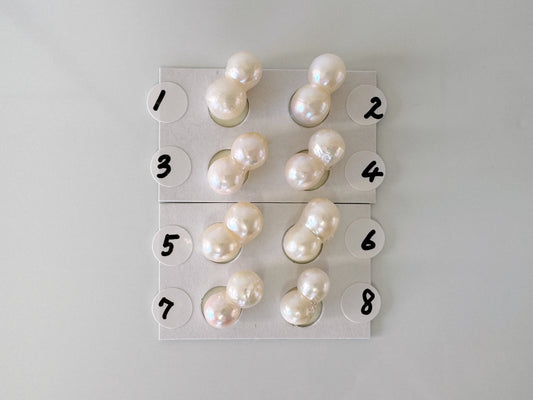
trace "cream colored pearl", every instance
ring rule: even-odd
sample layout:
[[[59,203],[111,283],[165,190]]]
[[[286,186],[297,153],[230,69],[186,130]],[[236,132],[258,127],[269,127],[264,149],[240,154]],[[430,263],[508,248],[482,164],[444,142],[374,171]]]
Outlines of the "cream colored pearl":
[[[238,254],[241,248],[239,237],[228,229],[224,223],[218,222],[208,227],[203,233],[201,239],[201,246],[204,256],[211,261],[218,263],[224,263],[233,260]]]
[[[226,287],[226,292],[229,299],[242,308],[249,308],[259,303],[263,296],[264,286],[263,282],[259,276],[253,271],[238,271],[231,276]]]
[[[321,129],[313,134],[309,140],[308,149],[309,153],[321,160],[326,170],[328,170],[342,159],[345,151],[345,144],[341,135],[333,129]]]
[[[242,245],[243,244],[252,240],[261,232],[263,225],[263,217],[261,212],[257,206],[247,202],[240,202],[233,205],[227,212],[225,216],[225,224],[228,229],[237,235]]]
[[[220,194],[231,194],[237,192],[241,187],[245,181],[246,173],[240,164],[239,164],[230,157],[223,157],[213,162],[208,170],[208,182],[211,188],[216,192]]]
[[[311,84],[314,84],[324,88],[330,93],[338,89],[344,81],[346,76],[346,68],[344,63],[341,58],[333,54],[324,54],[317,57],[313,60],[308,71],[308,79]]]
[[[293,119],[299,124],[305,127],[312,127],[318,125],[325,119],[329,112],[331,101],[330,95],[325,89],[309,84],[298,89],[294,94],[290,103],[290,112]]]
[[[291,187],[297,190],[306,190],[314,188],[321,180],[325,170],[324,166],[319,159],[307,153],[302,152],[294,155],[289,159],[285,167],[285,176],[287,181]]]
[[[208,87],[205,98],[210,112],[216,118],[223,120],[231,120],[237,118],[244,112],[247,102],[246,92],[244,86],[235,80],[228,78],[222,78],[215,81]]]
[[[283,318],[290,324],[300,326],[306,326],[311,324],[317,320],[320,315],[321,309],[321,305],[312,302],[301,294],[297,289],[293,289],[283,296],[280,305],[280,311]]]
[[[241,51],[236,53],[230,57],[227,63],[225,71],[225,76],[239,82],[248,90],[255,86],[260,80],[262,76],[262,67],[260,59],[252,53],[247,51]]]
[[[241,314],[241,308],[227,297],[225,287],[217,287],[210,290],[203,299],[202,306],[202,311],[205,319],[210,326],[220,329],[229,327],[237,322]]]
[[[298,278],[297,285],[298,290],[301,294],[314,303],[317,303],[323,300],[328,294],[330,286],[330,281],[328,275],[320,269],[316,268],[311,268],[302,272]]]
[[[307,263],[315,259],[320,253],[322,246],[321,240],[304,226],[300,224],[296,224],[286,232],[283,238],[283,249],[288,258],[297,263]]]
[[[305,207],[299,220],[299,224],[304,226],[315,235],[323,242],[325,242],[333,237],[340,220],[340,214],[337,206],[328,199],[318,198],[310,201]]]
[[[231,149],[231,157],[238,163],[248,170],[253,170],[263,165],[266,161],[268,150],[268,146],[266,140],[258,132],[250,132],[238,136],[233,143]]]

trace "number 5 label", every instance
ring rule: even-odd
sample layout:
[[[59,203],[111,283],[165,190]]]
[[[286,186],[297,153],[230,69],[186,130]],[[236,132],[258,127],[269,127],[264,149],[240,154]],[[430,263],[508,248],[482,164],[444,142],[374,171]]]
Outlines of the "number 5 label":
[[[370,191],[375,189],[381,185],[385,177],[385,165],[381,157],[377,154],[371,151],[361,151],[352,155],[348,160],[345,166],[345,176],[350,185],[357,190],[362,191]]]
[[[189,233],[183,228],[174,224],[173,226],[166,226],[160,229],[153,238],[152,247],[153,254],[158,260],[161,263],[168,266],[176,266],[184,263],[191,255],[193,247],[192,239]]]
[[[374,220],[365,218],[357,220],[350,224],[345,235],[345,243],[350,253],[354,256],[361,259],[368,259],[377,255],[383,248],[385,241],[385,236],[382,227]]]

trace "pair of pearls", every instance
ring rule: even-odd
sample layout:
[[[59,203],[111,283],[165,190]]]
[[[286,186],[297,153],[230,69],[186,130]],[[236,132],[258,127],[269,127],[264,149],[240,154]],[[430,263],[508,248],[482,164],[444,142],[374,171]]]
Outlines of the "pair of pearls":
[[[261,232],[263,225],[263,217],[261,212],[257,206],[247,202],[240,202],[231,206],[225,216],[225,221],[216,223],[209,226],[203,233],[201,239],[201,246],[204,256],[211,261],[218,263],[225,263],[234,259],[239,253],[243,245],[256,237]]]
[[[317,321],[321,314],[322,310],[322,300],[327,296],[330,286],[329,276],[323,271],[317,268],[311,268],[302,272],[298,278],[297,283],[297,287],[291,290],[284,295],[280,304],[280,311],[283,318],[290,324],[303,327],[308,326]]]
[[[238,191],[242,186],[246,179],[247,172],[258,168],[265,163],[268,153],[268,146],[266,141],[263,136],[256,132],[250,132],[238,136],[231,146],[231,150],[229,155],[216,160],[209,166],[208,173],[208,182],[211,188],[216,192],[220,194],[232,194]]]
[[[325,173],[342,159],[345,151],[345,144],[341,135],[333,129],[321,129],[312,135],[309,141],[307,152],[301,152],[296,154],[289,159],[285,168],[285,176],[287,181],[291,187],[297,190],[311,190],[316,189],[319,184],[324,182]]]
[[[260,80],[262,76],[262,66],[258,57],[247,51],[241,51],[231,56],[227,63],[225,71],[225,76],[215,81],[208,87],[205,98],[210,113],[213,119],[219,124],[225,126],[234,126],[243,121],[246,116],[248,104],[246,92],[255,86]]]
[[[229,327],[237,322],[243,309],[252,307],[259,303],[263,296],[264,288],[263,280],[253,271],[245,270],[247,271],[238,271],[231,276],[226,287],[216,287],[207,292],[202,302],[202,311],[205,319],[209,325],[219,329]]]
[[[305,207],[297,223],[286,232],[283,238],[283,249],[288,258],[297,263],[308,263],[314,260],[319,255],[324,243],[332,238],[338,226],[340,218],[340,214],[338,209],[334,203],[327,199],[319,198],[310,201]]]
[[[331,103],[331,94],[341,86],[345,79],[346,75],[346,68],[343,61],[337,56],[333,54],[323,54],[313,60],[308,71],[308,78],[309,84],[303,86],[296,91],[291,99],[289,108],[292,117],[295,122],[305,127],[311,127],[316,126],[322,122],[327,116],[329,112]]]

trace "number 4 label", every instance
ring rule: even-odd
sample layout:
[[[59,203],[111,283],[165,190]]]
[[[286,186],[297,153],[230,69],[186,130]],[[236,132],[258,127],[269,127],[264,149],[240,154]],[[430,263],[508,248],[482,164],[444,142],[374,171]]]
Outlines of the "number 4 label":
[[[386,174],[385,165],[381,157],[377,154],[371,151],[361,151],[352,155],[348,160],[345,167],[345,176],[350,185],[357,190],[362,191],[370,191],[375,189],[380,186],[384,179]]]

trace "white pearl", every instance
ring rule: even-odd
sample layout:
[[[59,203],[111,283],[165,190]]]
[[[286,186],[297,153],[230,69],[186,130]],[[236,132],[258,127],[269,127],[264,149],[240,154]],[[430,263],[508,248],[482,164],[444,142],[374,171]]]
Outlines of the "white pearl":
[[[263,280],[253,271],[238,271],[231,276],[226,287],[226,292],[229,299],[242,308],[249,308],[257,304],[262,299],[264,288]]]
[[[255,86],[260,80],[262,76],[262,67],[260,59],[252,53],[247,51],[242,51],[237,53],[236,53],[230,57],[227,63],[225,71],[225,76],[239,82],[248,90]]]
[[[208,227],[203,233],[201,239],[201,246],[204,256],[211,261],[219,263],[224,263],[233,260],[238,254],[241,248],[241,245],[238,236],[229,230],[221,221]]]
[[[294,154],[287,162],[285,168],[285,174],[286,180],[293,189],[300,190],[306,190],[314,188],[321,180],[325,170],[324,166],[319,159],[305,152]]]
[[[325,242],[333,237],[339,223],[340,218],[340,214],[337,206],[328,199],[318,198],[310,201],[305,207],[298,223],[304,226],[315,235],[323,242]]]
[[[216,192],[220,194],[231,194],[237,192],[243,184],[245,180],[246,174],[241,165],[230,157],[223,157],[213,162],[208,170],[208,182],[211,188]]]
[[[315,58],[312,62],[308,71],[308,79],[311,84],[319,85],[331,93],[339,88],[344,81],[346,76],[346,68],[344,63],[341,58],[333,54],[324,54]]]
[[[250,241],[256,237],[261,232],[263,225],[263,217],[259,208],[252,204],[247,202],[240,202],[233,205],[227,212],[225,216],[225,224],[228,229],[237,235],[242,244]]]
[[[245,110],[247,103],[247,98],[244,86],[235,80],[228,78],[222,78],[215,81],[208,87],[205,98],[210,112],[216,118],[222,120],[232,120],[240,116]]]
[[[309,141],[308,149],[309,153],[320,159],[326,170],[328,170],[342,159],[345,151],[345,144],[341,135],[333,129],[321,129],[312,135]]]
[[[210,326],[219,329],[229,327],[237,322],[241,314],[241,308],[227,297],[225,287],[217,287],[210,290],[203,299],[202,306],[202,311],[205,319]]]
[[[316,268],[311,268],[302,272],[298,278],[297,283],[298,291],[304,296],[315,303],[322,301],[328,294],[330,286],[330,281],[328,275],[320,269]]]
[[[280,311],[282,316],[288,323],[299,326],[306,326],[311,324],[317,320],[320,315],[321,309],[320,303],[316,304],[312,302],[301,294],[297,289],[293,289],[283,296],[280,305]]]
[[[250,132],[238,136],[233,143],[231,149],[231,157],[238,163],[248,170],[253,170],[263,165],[266,160],[268,152],[268,146],[266,141],[263,136],[256,132]]]
[[[283,249],[288,258],[297,263],[307,263],[315,259],[320,253],[322,246],[321,240],[308,229],[304,226],[300,224],[296,224],[286,232],[283,238]]]
[[[299,124],[305,127],[312,127],[318,125],[325,119],[329,112],[331,100],[330,94],[326,90],[319,87],[308,84],[298,89],[293,96],[290,103],[290,112],[293,119]]]

